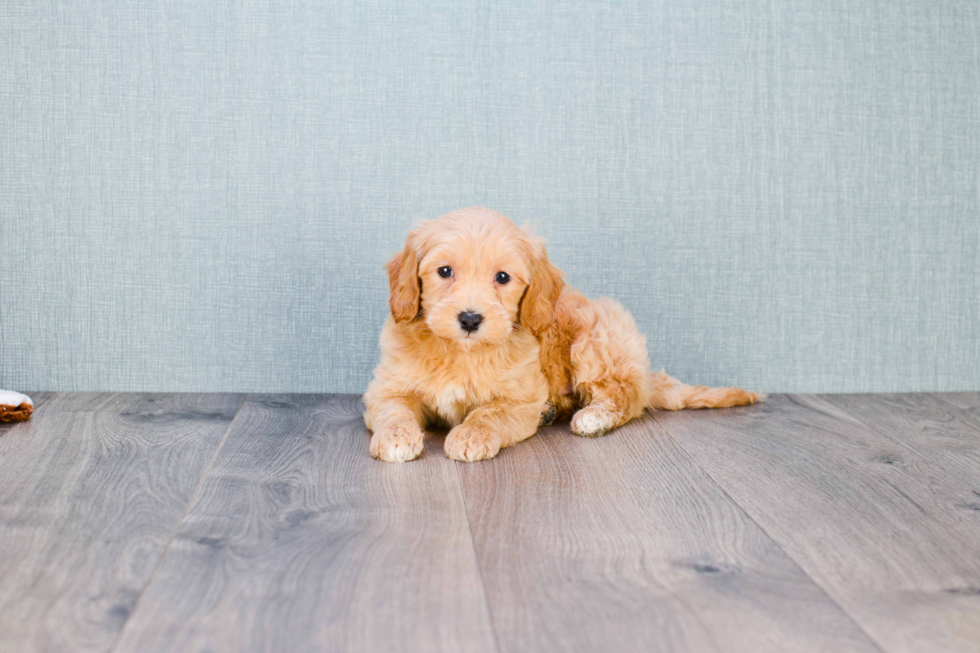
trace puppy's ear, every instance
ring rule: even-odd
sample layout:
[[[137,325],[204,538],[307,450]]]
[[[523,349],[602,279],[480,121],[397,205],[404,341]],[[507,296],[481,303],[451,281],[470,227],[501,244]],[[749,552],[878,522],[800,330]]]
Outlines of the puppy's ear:
[[[539,239],[528,237],[530,281],[521,302],[519,312],[519,323],[534,335],[539,335],[548,329],[552,324],[556,302],[565,285],[563,273],[549,261],[545,247]]]
[[[386,266],[389,278],[390,292],[389,303],[392,315],[396,322],[407,322],[413,320],[419,312],[420,288],[420,281],[418,275],[418,257],[415,244],[416,239],[413,232],[408,238],[404,249],[393,256]]]

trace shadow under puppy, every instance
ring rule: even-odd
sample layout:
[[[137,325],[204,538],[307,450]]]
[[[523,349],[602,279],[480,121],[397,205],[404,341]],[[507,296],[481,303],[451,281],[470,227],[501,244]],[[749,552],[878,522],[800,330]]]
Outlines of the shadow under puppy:
[[[638,331],[631,315],[617,302],[604,298],[593,302],[565,284],[563,273],[550,263],[543,242],[493,210],[475,207],[455,211],[424,223],[409,234],[404,249],[388,263],[391,315],[380,334],[381,360],[364,398],[366,404],[365,421],[372,433],[370,454],[385,461],[402,462],[417,458],[422,452],[425,425],[451,427],[443,447],[448,457],[465,462],[491,458],[502,449],[532,436],[540,425],[571,416],[571,431],[580,436],[596,437],[641,415],[646,407],[669,410],[735,406],[755,403],[761,396],[738,388],[711,388],[685,385],[663,373],[650,372],[645,339]]]

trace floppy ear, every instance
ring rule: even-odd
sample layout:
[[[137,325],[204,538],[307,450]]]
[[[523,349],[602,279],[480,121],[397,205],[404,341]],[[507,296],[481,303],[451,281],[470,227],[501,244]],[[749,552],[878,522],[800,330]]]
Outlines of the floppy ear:
[[[415,239],[411,233],[403,250],[393,256],[386,266],[389,278],[390,292],[389,303],[392,315],[396,322],[405,322],[413,320],[419,312],[420,288],[420,281],[418,277],[418,258],[415,248]]]
[[[556,302],[565,285],[563,273],[549,261],[545,247],[539,239],[530,239],[530,281],[521,302],[519,312],[519,323],[534,335],[539,335],[548,329],[552,324]]]

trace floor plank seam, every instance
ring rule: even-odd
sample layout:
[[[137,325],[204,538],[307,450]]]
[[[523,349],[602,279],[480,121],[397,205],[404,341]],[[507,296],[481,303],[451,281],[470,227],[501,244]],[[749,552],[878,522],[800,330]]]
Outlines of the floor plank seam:
[[[920,459],[929,457],[912,444],[899,437],[897,438],[886,430],[881,430],[871,423],[860,417],[851,410],[839,405],[833,403],[827,400],[823,400],[853,419],[865,428],[876,433],[890,443],[905,450]],[[922,508],[909,499],[921,512]],[[955,407],[947,404],[953,410],[960,410]],[[819,398],[821,395],[813,395]]]
[[[460,473],[459,466],[463,464],[471,464],[454,461],[455,475],[457,479],[457,485],[463,506],[470,538],[471,547],[485,601],[487,614],[494,640],[494,646],[497,653],[501,652],[499,638],[483,573],[483,569],[476,549],[472,523]]]
[[[880,436],[890,443],[905,450],[920,460],[926,461],[930,459],[929,452],[921,450],[917,444],[875,424],[860,416],[851,408],[847,408],[823,398],[819,395],[811,395],[827,403],[856,421],[859,425]],[[944,405],[950,413],[965,413],[964,409],[949,403],[940,401],[940,404]],[[980,429],[969,420],[963,420],[972,431],[980,432]],[[917,506],[922,511],[921,506]]]
[[[781,551],[799,568],[800,572],[814,584],[841,612],[846,618],[852,622],[859,631],[865,634],[871,644],[882,653],[886,653],[886,648],[876,639],[855,619],[853,615],[840,604],[827,590],[824,586],[811,576],[795,557],[788,552],[777,539],[776,539],[737,501],[729,493],[683,446],[657,418],[653,411],[647,411],[658,425],[710,481],[715,484],[724,495]]]
[[[136,599],[113,643],[108,649],[108,653],[114,653],[121,642],[125,630],[139,607],[140,602],[154,579],[167,553],[191,507],[196,499],[218,456],[229,436],[235,423],[240,415],[249,395],[245,394],[239,407],[229,425],[207,467],[204,471],[198,484],[188,502],[181,516],[178,520],[152,571]]]
[[[35,412],[42,406],[55,396],[55,393],[53,393],[39,400],[39,402],[35,404]]]

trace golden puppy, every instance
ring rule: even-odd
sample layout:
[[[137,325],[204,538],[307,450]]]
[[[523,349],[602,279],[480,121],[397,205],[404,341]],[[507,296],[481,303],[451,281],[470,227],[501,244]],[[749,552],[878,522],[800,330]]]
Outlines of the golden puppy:
[[[592,301],[565,285],[563,274],[548,259],[544,244],[499,213],[477,207],[459,210],[424,223],[409,234],[404,249],[388,263],[391,316],[381,332],[381,360],[365,396],[365,422],[373,434],[369,448],[372,456],[391,462],[406,462],[422,454],[425,425],[451,426],[443,447],[447,456],[464,462],[494,457],[502,449],[532,436],[540,425],[571,416],[571,430],[580,436],[596,437],[641,415],[646,407],[671,410],[753,404],[761,396],[741,389],[684,385],[663,373],[650,373],[645,343],[630,314],[610,298]]]

